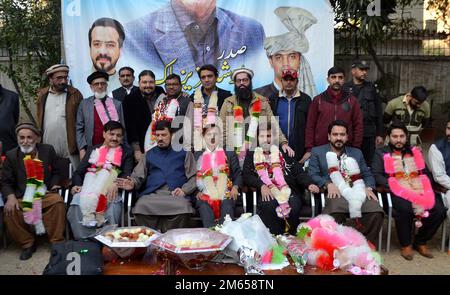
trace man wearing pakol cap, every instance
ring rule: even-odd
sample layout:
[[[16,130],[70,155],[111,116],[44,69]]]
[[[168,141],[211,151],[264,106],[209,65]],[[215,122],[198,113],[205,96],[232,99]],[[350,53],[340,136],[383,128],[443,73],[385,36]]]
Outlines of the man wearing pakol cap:
[[[109,75],[105,72],[101,71],[97,71],[88,76],[87,80],[94,95],[82,101],[78,109],[76,128],[76,135],[78,147],[80,154],[80,160],[84,157],[87,149],[95,145],[103,144],[103,129],[105,124],[110,121],[117,121],[125,125],[124,120],[121,102],[108,96],[107,92]]]
[[[16,128],[18,147],[7,152],[2,173],[2,192],[5,202],[5,222],[9,236],[23,249],[19,259],[28,260],[36,250],[35,235],[47,233],[50,243],[56,243],[64,240],[63,234],[65,229],[65,208],[63,200],[56,192],[59,188],[60,175],[57,164],[55,166],[56,156],[54,148],[50,145],[38,143],[41,136],[39,129],[33,123],[20,123]]]
[[[39,91],[37,99],[37,121],[38,125],[42,131],[42,143],[48,144],[53,146],[58,158],[58,162],[63,178],[69,178],[68,171],[69,160],[75,170],[79,163],[79,154],[76,139],[76,118],[79,105],[83,97],[79,90],[69,85],[68,84],[69,66],[62,64],[55,64],[47,69],[45,72],[49,80],[49,86],[44,88]]]
[[[364,60],[357,60],[352,63],[352,68],[351,72],[352,76],[352,80],[345,83],[343,88],[357,98],[360,104],[363,115],[363,140],[361,150],[364,156],[367,166],[371,167],[372,160],[375,153],[375,149],[377,145],[383,145],[383,124],[381,100],[375,85],[371,82],[367,81],[367,73],[370,68],[368,62]]]
[[[295,160],[303,164],[305,160],[303,156],[305,153],[305,136],[306,124],[309,107],[312,101],[310,96],[302,92],[298,88],[298,72],[292,69],[286,69],[282,71],[282,76],[281,80],[282,86],[281,90],[276,94],[270,97],[269,100],[274,115],[278,117],[279,123],[281,130],[286,137],[289,143],[289,146],[293,148],[295,152]]]
[[[384,123],[388,124],[395,120],[399,120],[405,124],[408,130],[409,138],[409,143],[412,145],[420,145],[422,142],[419,136],[420,133],[430,117],[430,105],[426,100],[428,96],[428,93],[425,87],[421,86],[416,86],[409,92],[390,101],[387,105],[384,112],[383,119]]]
[[[267,98],[253,91],[252,84],[252,79],[254,75],[252,70],[243,67],[237,69],[232,73],[232,77],[235,87],[235,95],[226,98],[223,104],[220,112],[220,116],[223,126],[223,146],[229,151],[234,150],[239,156],[241,168],[245,158],[245,154],[252,145],[256,138],[256,131],[260,121],[267,122],[274,121],[275,126],[274,131],[278,132],[279,138],[279,144],[282,148],[284,152],[289,153],[290,156],[294,156],[294,151],[289,147],[287,139],[280,130],[272,111]],[[245,124],[243,120],[247,120],[251,124]]]
[[[254,90],[258,93],[266,97],[270,97],[278,94],[282,86],[281,79],[282,70],[286,68],[291,68],[299,73],[299,78],[298,87],[300,91],[307,94],[311,97],[315,96],[317,93],[314,80],[309,63],[304,54],[308,52],[309,48],[309,42],[305,35],[305,31],[314,24],[317,23],[317,19],[308,11],[304,9],[296,7],[278,7],[274,12],[286,27],[289,32],[279,35],[265,38],[264,45],[269,62],[274,71],[274,82]]]

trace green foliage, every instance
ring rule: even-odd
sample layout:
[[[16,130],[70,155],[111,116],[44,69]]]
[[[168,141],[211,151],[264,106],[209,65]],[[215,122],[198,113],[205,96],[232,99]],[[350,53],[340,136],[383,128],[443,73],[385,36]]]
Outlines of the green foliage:
[[[44,85],[45,81],[42,74],[50,65],[60,61],[61,51],[61,20],[60,1],[32,0],[0,0],[0,46],[7,51],[9,64],[7,65],[0,65],[0,70],[6,72],[11,79],[19,95],[23,108],[30,120],[35,121],[32,113],[30,110],[30,106],[35,103],[35,99],[38,89]]]

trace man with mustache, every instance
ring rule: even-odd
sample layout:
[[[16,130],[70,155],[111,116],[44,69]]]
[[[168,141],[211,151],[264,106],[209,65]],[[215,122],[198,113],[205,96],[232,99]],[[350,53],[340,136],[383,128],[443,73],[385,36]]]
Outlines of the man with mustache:
[[[440,190],[445,192],[445,204],[448,209],[447,214],[450,219],[450,113],[447,122],[445,132],[446,136],[432,144],[428,152],[428,157],[431,171],[433,175],[434,180],[436,184],[440,186]]]
[[[50,86],[40,90],[37,99],[37,122],[43,134],[42,143],[48,144],[53,146],[58,157],[58,162],[63,179],[69,179],[69,163],[72,163],[73,168],[76,169],[79,163],[79,153],[76,140],[76,118],[79,105],[83,98],[79,90],[69,85],[68,86],[69,76],[69,66],[61,64],[55,64],[46,70],[46,74],[49,80]]]
[[[103,71],[108,72],[110,84],[110,89],[115,89],[120,86],[119,77],[116,70],[116,66],[121,54],[121,53],[125,39],[124,29],[121,23],[114,19],[110,18],[100,18],[93,23],[88,33],[90,52],[90,54],[93,66],[93,71]]]
[[[243,117],[249,119],[252,115],[254,116],[256,103],[260,105],[260,111],[258,115],[258,122],[261,121],[270,122],[274,116],[267,98],[260,95],[253,91],[252,80],[254,74],[252,70],[245,68],[239,68],[232,72],[232,77],[235,87],[234,86],[235,95],[226,98],[220,112],[220,116],[223,126],[223,143],[227,150],[233,150],[242,139],[243,138],[235,138],[233,127],[235,123],[235,108],[238,107],[242,108]],[[279,135],[279,144],[284,152],[287,152],[290,156],[294,156],[294,152],[289,146],[286,138],[281,131],[277,123],[275,128]],[[252,142],[247,143],[250,145],[256,140],[256,129],[252,130],[254,134],[248,134],[247,132],[249,128],[247,124],[244,124],[242,135],[247,137],[250,135]],[[243,145],[240,160],[241,168],[245,157],[245,152],[251,147]]]
[[[440,197],[436,197],[431,190],[431,195],[427,196],[423,180],[420,183],[416,181],[426,174],[422,176],[416,160],[417,156],[413,154],[413,150],[408,142],[408,130],[404,123],[399,121],[394,121],[388,128],[387,133],[389,140],[389,144],[376,150],[373,162],[372,169],[376,182],[377,186],[388,191],[395,188],[390,186],[395,184],[394,178],[399,183],[401,188],[397,196],[391,191],[392,201],[392,205],[396,212],[394,215],[396,226],[397,234],[401,247],[401,256],[407,260],[413,260],[413,247],[420,253],[419,254],[427,258],[433,258],[426,244],[433,236],[439,228],[445,217],[446,210]],[[434,200],[434,206],[428,210],[430,216],[421,218],[421,225],[413,239],[414,223],[414,219],[417,212],[413,208],[417,206],[411,197],[408,201],[406,194],[413,190],[421,194],[421,200],[429,197]],[[388,158],[385,156],[390,156],[402,164],[393,166],[402,170],[394,173],[386,170],[386,163]],[[427,167],[424,167],[425,173],[428,173]],[[413,165],[409,164],[413,158],[414,160]],[[388,177],[393,179],[388,181]]]
[[[107,73],[102,71],[97,71],[88,76],[87,80],[94,95],[82,100],[78,109],[76,125],[76,133],[77,143],[80,154],[80,160],[82,160],[85,155],[88,148],[103,143],[103,129],[105,124],[111,120],[120,122],[124,126],[124,121],[121,102],[108,96],[107,92],[108,86],[108,81],[109,77]]]
[[[164,96],[165,92],[163,88],[155,85],[155,74],[149,70],[144,70],[138,75],[139,82],[139,86],[138,90],[132,92],[126,96],[123,102],[123,107],[127,138],[134,151],[134,157],[136,162],[139,162],[144,152],[144,141],[146,132],[150,125],[156,101],[161,95]]]
[[[402,96],[395,98],[388,103],[385,109],[383,119],[384,123],[387,124],[395,120],[403,122],[407,128],[409,137],[408,140],[411,145],[420,145],[422,142],[419,135],[424,126],[427,124],[430,117],[430,105],[426,100],[428,96],[428,93],[425,87],[421,86],[416,86],[408,93]]]
[[[113,98],[123,102],[124,98],[128,95],[133,91],[138,89],[139,88],[133,85],[135,78],[134,74],[134,70],[130,67],[122,67],[119,71],[119,80],[121,85],[122,86],[112,91]]]
[[[328,127],[328,139],[329,143],[312,148],[308,171],[315,184],[326,191],[327,197],[324,210],[323,212],[330,215],[339,223],[344,224],[349,216],[349,201],[344,196],[342,192],[342,185],[333,180],[330,176],[335,170],[329,166],[326,153],[331,152],[337,154],[338,164],[337,171],[341,174],[348,186],[353,187],[353,183],[358,180],[362,179],[364,183],[364,191],[366,197],[360,208],[362,215],[360,218],[352,218],[348,225],[353,226],[364,235],[369,241],[375,245],[377,240],[380,229],[383,223],[384,213],[378,202],[377,198],[374,192],[375,186],[375,181],[370,171],[367,167],[362,153],[359,149],[348,146],[348,124],[342,120],[333,120]],[[346,165],[348,157],[354,158],[358,166],[360,173],[351,175],[347,169]]]
[[[133,155],[131,148],[123,144],[124,128],[119,122],[114,121],[110,121],[104,125],[103,133],[104,143],[94,146],[87,151],[86,155],[81,162],[79,167],[74,173],[72,180],[72,186],[71,191],[73,198],[67,214],[67,219],[71,226],[72,232],[75,240],[84,239],[95,233],[96,228],[88,227],[82,225],[82,213],[80,207],[80,194],[86,174],[93,163],[90,162],[91,156],[93,152],[97,152],[100,147],[106,147],[108,151],[121,149],[121,162],[119,167],[120,171],[119,177],[125,177],[130,176],[134,166]],[[112,183],[107,189],[106,196],[108,200],[108,206],[105,214],[106,224],[119,224],[122,207],[121,203],[122,201],[118,195],[118,188],[116,183]]]
[[[325,91],[314,98],[309,108],[306,129],[305,140],[306,152],[302,160],[308,159],[311,153],[311,149],[316,146],[324,145],[328,142],[327,127],[333,120],[343,120],[348,126],[348,145],[353,147],[360,148],[362,143],[363,135],[363,117],[358,100],[352,95],[343,89],[345,74],[344,69],[337,67],[333,67],[328,70],[328,75],[327,79],[329,86]]]
[[[65,221],[65,209],[64,202],[60,195],[55,192],[59,189],[60,175],[57,164],[55,166],[56,156],[55,151],[51,145],[43,144],[38,143],[41,135],[40,130],[32,123],[25,122],[17,125],[16,130],[19,147],[13,149],[7,152],[5,161],[3,165],[2,178],[2,192],[5,202],[4,214],[6,227],[9,235],[22,249],[20,260],[26,260],[30,258],[36,250],[35,234],[30,226],[35,227],[38,223],[44,225],[44,231],[48,236],[50,243],[56,243],[64,240]],[[37,194],[33,194],[32,204],[27,204],[25,196],[30,186],[27,181],[27,178],[35,178],[36,172],[32,175],[28,175],[27,171],[38,171],[34,169],[25,169],[25,161],[28,162],[27,155],[32,162],[32,166],[37,165],[43,169],[43,184],[44,194],[40,199],[36,199]]]
[[[368,71],[370,69],[368,61],[362,60],[357,60],[353,62],[351,72],[352,76],[352,80],[344,84],[344,89],[349,92],[357,98],[361,106],[363,115],[364,127],[363,141],[361,147],[366,163],[370,167],[377,144],[381,146],[384,142],[383,135],[383,124],[381,100],[376,87],[372,82],[366,80]]]
[[[203,128],[203,139],[205,143],[205,151],[195,151],[195,156],[197,159],[197,187],[199,191],[195,203],[196,207],[202,220],[203,226],[208,228],[214,226],[217,219],[220,225],[222,224],[226,215],[234,219],[235,202],[238,196],[239,188],[242,184],[242,178],[238,158],[234,152],[226,152],[220,145],[221,132],[217,125],[208,125]],[[227,181],[220,182],[221,173],[228,170],[226,177]],[[211,176],[214,187],[212,189],[205,179]],[[220,191],[222,193],[217,200],[213,193],[219,194]],[[218,187],[222,184],[225,187]],[[212,175],[208,175],[211,171]]]
[[[130,190],[136,189],[139,192],[137,201],[133,211],[137,225],[144,225],[165,232],[170,229],[188,227],[191,213],[195,213],[191,203],[191,197],[196,190],[196,168],[195,159],[192,153],[183,150],[175,151],[172,147],[171,142],[173,134],[170,121],[162,120],[156,123],[156,139],[157,145],[145,153],[138,164],[134,169],[131,177],[117,179],[118,187],[123,189]]]

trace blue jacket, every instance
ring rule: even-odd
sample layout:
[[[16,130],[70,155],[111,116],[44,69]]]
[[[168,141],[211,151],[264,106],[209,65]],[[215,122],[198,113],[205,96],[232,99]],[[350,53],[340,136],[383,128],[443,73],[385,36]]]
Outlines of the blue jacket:
[[[132,57],[140,64],[152,69],[161,69],[175,58],[178,58],[173,68],[173,72],[178,74],[183,68],[186,72],[195,71],[196,66],[194,60],[190,51],[190,47],[180,26],[170,3],[169,4],[141,18],[126,24],[125,29],[126,38],[124,44],[124,52]],[[249,55],[259,52],[264,54],[263,43],[265,37],[264,30],[261,24],[251,18],[245,17],[217,7],[216,9],[217,29],[219,47],[218,51],[220,56],[223,51],[227,56],[232,48],[235,54],[244,44],[247,48],[244,54],[239,55],[233,59],[227,59],[232,69],[248,63]],[[205,63],[216,64],[217,60],[209,60]]]
[[[328,171],[328,166],[326,158],[326,153],[332,149],[330,144],[323,145],[312,148],[311,152],[311,156],[309,162],[308,173],[312,178],[315,184],[322,188],[327,182],[331,182]],[[366,164],[362,153],[359,149],[351,147],[345,146],[345,153],[356,160],[359,166],[360,170],[361,177],[363,178],[366,187],[370,187],[375,189],[375,180],[372,174],[368,168]]]

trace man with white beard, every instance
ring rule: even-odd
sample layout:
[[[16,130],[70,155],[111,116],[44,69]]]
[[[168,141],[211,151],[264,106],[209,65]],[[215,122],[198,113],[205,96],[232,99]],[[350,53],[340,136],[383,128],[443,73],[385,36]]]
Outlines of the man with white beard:
[[[88,76],[87,80],[94,95],[82,101],[78,109],[76,127],[76,136],[78,148],[80,152],[80,159],[82,159],[86,152],[87,148],[103,143],[103,126],[110,121],[117,121],[125,125],[122,109],[122,105],[120,101],[110,97],[107,94],[108,81],[109,77],[107,73],[102,71],[97,71]]]
[[[28,260],[36,250],[35,236],[47,233],[50,243],[56,243],[64,240],[63,234],[65,229],[65,208],[63,200],[57,192],[61,176],[58,167],[55,163],[57,158],[54,148],[50,145],[38,143],[42,132],[32,123],[22,123],[16,126],[17,140],[20,146],[7,152],[5,161],[3,165],[1,186],[5,202],[4,214],[6,227],[9,235],[22,249],[20,260]]]

